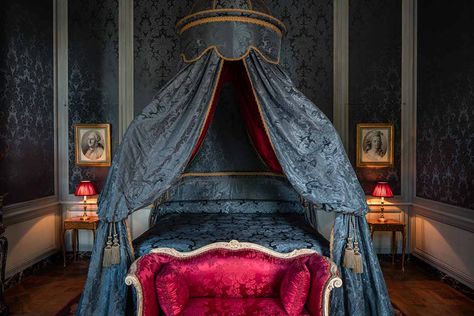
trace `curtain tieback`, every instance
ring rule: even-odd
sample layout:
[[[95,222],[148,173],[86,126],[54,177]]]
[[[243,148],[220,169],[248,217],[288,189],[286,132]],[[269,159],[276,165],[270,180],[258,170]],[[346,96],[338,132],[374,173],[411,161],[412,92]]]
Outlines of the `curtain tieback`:
[[[120,263],[120,246],[116,226],[116,222],[112,222],[108,224],[108,235],[106,244],[104,250],[103,263],[103,267],[109,267]],[[112,233],[113,230],[113,235]]]
[[[343,262],[343,266],[349,269],[352,269],[353,272],[359,274],[363,273],[363,259],[360,251],[358,239],[357,229],[354,216],[352,215],[350,218],[348,228],[348,235],[345,249],[344,254]]]

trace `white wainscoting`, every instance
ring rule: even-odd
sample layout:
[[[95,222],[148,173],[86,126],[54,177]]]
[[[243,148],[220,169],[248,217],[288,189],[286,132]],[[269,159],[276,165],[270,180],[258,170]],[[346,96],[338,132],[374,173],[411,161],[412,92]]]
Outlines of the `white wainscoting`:
[[[51,197],[5,207],[5,213],[4,220],[6,227],[5,235],[8,240],[9,246],[6,267],[6,276],[7,278],[29,267],[56,252],[60,249],[59,235],[60,227],[60,217],[59,208],[56,197]]]
[[[412,253],[417,257],[427,262],[441,271],[463,283],[473,289],[474,286],[474,210],[466,209],[419,198],[415,198],[411,218],[411,231]]]

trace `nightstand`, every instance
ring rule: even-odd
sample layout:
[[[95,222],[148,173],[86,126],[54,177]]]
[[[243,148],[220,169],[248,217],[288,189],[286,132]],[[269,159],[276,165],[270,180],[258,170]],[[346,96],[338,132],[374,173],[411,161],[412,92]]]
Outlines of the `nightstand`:
[[[371,238],[373,239],[373,235],[375,231],[385,231],[392,232],[391,248],[392,254],[392,264],[394,264],[394,260],[397,247],[396,237],[396,233],[399,232],[402,234],[402,271],[404,271],[405,256],[406,246],[406,224],[400,222],[395,220],[388,219],[384,222],[381,222],[376,219],[372,220],[369,220],[368,223],[371,234]]]
[[[63,235],[63,254],[64,268],[66,265],[66,246],[65,235],[67,230],[72,230],[72,239],[73,257],[75,261],[79,250],[78,239],[78,231],[82,229],[83,230],[88,230],[92,231],[94,242],[95,240],[96,232],[98,225],[100,219],[96,216],[90,216],[88,219],[84,220],[80,217],[75,217],[64,219],[62,237]]]

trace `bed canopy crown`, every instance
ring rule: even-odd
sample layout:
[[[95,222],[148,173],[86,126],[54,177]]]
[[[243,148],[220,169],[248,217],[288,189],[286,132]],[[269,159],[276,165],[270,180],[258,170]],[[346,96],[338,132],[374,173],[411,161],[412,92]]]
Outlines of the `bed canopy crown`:
[[[228,60],[239,60],[248,55],[250,49],[257,50],[268,62],[279,63],[281,45],[281,41],[286,29],[284,24],[272,15],[262,0],[200,0],[195,3],[188,15],[177,23],[177,31],[181,35],[182,57],[185,62],[194,62],[201,58],[209,50],[214,49],[221,58]]]

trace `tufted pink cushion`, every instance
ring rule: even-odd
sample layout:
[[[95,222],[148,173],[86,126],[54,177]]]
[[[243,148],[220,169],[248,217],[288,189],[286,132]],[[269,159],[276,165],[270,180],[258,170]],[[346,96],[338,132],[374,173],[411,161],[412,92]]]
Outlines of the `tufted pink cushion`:
[[[310,285],[310,272],[304,263],[300,260],[295,260],[287,271],[280,288],[280,296],[282,304],[289,316],[301,315],[308,296]]]
[[[177,316],[184,310],[189,298],[189,290],[187,285],[182,276],[174,269],[167,265],[163,269],[156,277],[156,290],[159,303],[163,313],[167,316]]]

